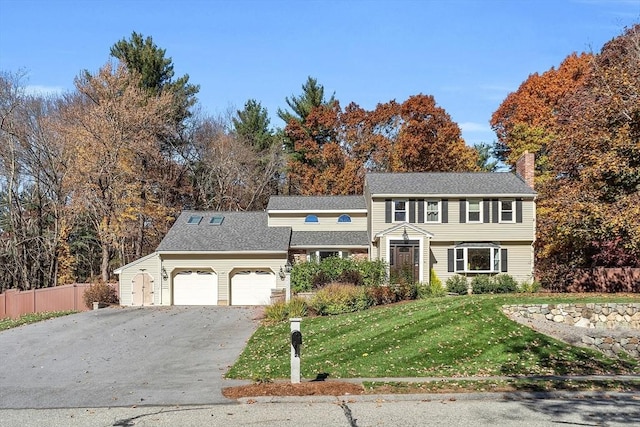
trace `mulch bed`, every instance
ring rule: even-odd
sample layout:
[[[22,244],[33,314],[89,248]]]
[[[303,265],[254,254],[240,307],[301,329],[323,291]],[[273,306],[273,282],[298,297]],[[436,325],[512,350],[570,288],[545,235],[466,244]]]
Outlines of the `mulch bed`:
[[[222,389],[222,394],[229,399],[236,399],[248,397],[267,396],[333,396],[356,395],[364,394],[364,389],[361,385],[352,383],[335,381],[312,381],[293,384],[286,382],[262,383],[256,383],[244,386],[229,387]]]

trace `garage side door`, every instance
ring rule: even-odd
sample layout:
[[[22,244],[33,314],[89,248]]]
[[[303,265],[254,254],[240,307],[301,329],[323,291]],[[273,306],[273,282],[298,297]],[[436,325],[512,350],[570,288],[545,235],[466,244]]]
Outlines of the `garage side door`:
[[[269,270],[261,269],[254,269],[236,272],[231,279],[231,305],[270,305],[271,289],[276,287],[276,277],[274,273]]]
[[[218,297],[218,279],[217,274],[209,271],[184,271],[178,273],[173,280],[173,305],[217,305]]]

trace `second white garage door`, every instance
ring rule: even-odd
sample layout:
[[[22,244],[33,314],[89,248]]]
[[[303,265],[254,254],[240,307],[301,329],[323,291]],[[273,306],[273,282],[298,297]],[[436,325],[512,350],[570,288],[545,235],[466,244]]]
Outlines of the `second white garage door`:
[[[173,305],[217,305],[218,299],[218,279],[216,273],[209,271],[183,271],[176,274],[173,280]]]
[[[274,273],[269,270],[263,269],[254,269],[236,272],[231,279],[231,305],[270,305],[271,289],[276,287],[276,277]]]

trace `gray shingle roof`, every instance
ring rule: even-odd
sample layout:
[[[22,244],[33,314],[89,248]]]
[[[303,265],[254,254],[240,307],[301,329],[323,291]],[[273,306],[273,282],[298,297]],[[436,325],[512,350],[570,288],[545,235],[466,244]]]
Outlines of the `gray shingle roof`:
[[[366,231],[293,231],[291,238],[291,247],[315,247],[324,246],[329,247],[364,246],[368,246],[368,237]]]
[[[516,195],[528,195],[532,196],[537,193],[531,188],[518,176],[509,172],[461,172],[427,172],[423,173],[368,173],[365,178],[365,184],[372,195],[389,195],[393,194],[406,195],[501,195],[505,194]]]
[[[271,196],[267,208],[268,211],[273,210],[307,210],[311,211],[334,210],[345,210],[366,209],[366,204],[363,195],[357,195],[353,196]]]
[[[227,212],[205,211],[183,211],[158,247],[156,251],[217,251],[228,252],[251,251],[287,251],[292,230],[288,227],[267,227],[267,212]],[[221,225],[210,225],[209,221],[213,216],[225,218]],[[196,225],[186,223],[191,216],[202,216],[200,223]]]

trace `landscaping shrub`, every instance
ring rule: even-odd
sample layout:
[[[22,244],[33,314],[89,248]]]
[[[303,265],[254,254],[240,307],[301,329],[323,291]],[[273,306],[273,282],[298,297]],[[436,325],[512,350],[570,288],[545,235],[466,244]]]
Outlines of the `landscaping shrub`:
[[[409,282],[405,282],[403,283],[399,283],[394,285],[390,285],[396,295],[396,301],[407,300],[411,300],[416,299],[418,292],[418,284]]]
[[[305,262],[297,263],[292,267],[291,276],[291,285],[293,293],[304,292],[308,292],[322,287],[328,283],[333,282],[352,283],[356,285],[377,286],[386,282],[386,263],[383,261],[360,260],[346,259],[335,257],[330,257],[323,260],[319,263],[313,262]]]
[[[319,264],[312,262],[300,262],[302,263],[297,263],[292,267],[290,279],[291,279],[291,289],[294,293],[303,292],[310,292],[313,288],[313,281],[316,274],[319,270]]]
[[[536,281],[532,281],[534,282],[525,282],[521,283],[518,289],[519,292],[526,293],[534,293],[539,292],[541,288],[541,284]]]
[[[360,272],[356,270],[345,270],[337,277],[337,282],[359,286],[363,285],[363,280],[362,276]]]
[[[430,269],[430,282],[428,285],[422,284],[418,284],[417,288],[418,293],[417,298],[437,297],[446,296],[446,290],[443,285],[441,280],[437,276],[434,269]]]
[[[360,260],[355,262],[355,264],[362,277],[363,283],[366,286],[377,286],[385,284],[387,279],[387,265],[385,261],[381,260]]]
[[[499,274],[493,278],[494,286],[494,293],[515,293],[518,289],[518,284],[516,280],[510,275],[506,274]]]
[[[305,317],[308,312],[308,308],[307,301],[302,298],[294,297],[288,302],[287,307],[287,313],[288,317],[293,318],[298,318]]]
[[[314,275],[312,283],[312,288],[315,289],[319,289],[323,287],[327,284],[333,281],[331,277],[324,271],[320,270]]]
[[[318,291],[310,301],[310,307],[319,315],[328,315],[352,312],[367,309],[372,305],[372,301],[365,288],[347,284],[331,283]]]
[[[466,277],[459,275],[454,275],[447,279],[447,281],[445,282],[448,293],[449,292],[458,294],[463,295],[468,293],[468,285]]]
[[[265,307],[265,318],[272,322],[279,322],[284,320],[288,318],[288,312],[287,303],[283,301],[277,301],[272,304]]]
[[[471,281],[471,288],[473,294],[487,294],[495,292],[495,286],[493,281],[491,277],[487,275],[476,275]]]
[[[108,284],[104,283],[96,283],[90,285],[85,291],[83,295],[83,300],[87,308],[93,308],[93,302],[97,302],[109,304],[119,304],[118,296],[114,287]]]
[[[397,301],[397,296],[393,289],[389,286],[385,285],[378,286],[367,287],[367,292],[372,301],[372,305],[382,305],[389,304],[393,303]]]

